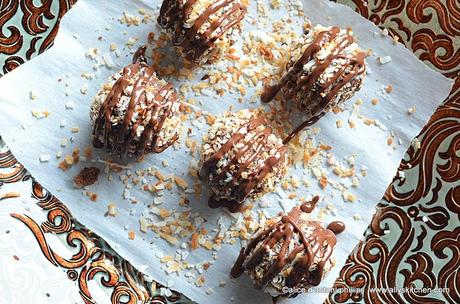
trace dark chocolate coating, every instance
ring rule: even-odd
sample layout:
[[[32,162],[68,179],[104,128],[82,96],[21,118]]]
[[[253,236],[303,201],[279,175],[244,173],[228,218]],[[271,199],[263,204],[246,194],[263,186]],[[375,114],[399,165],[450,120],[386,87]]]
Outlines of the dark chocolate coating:
[[[160,81],[152,68],[139,61],[124,68],[120,76],[101,105],[97,116],[94,122],[93,135],[93,145],[97,148],[106,147],[112,155],[123,158],[134,155],[141,157],[146,153],[160,153],[171,145],[177,140],[177,135],[163,144],[160,132],[166,119],[170,116],[174,105],[179,99],[170,82],[160,86],[158,90],[151,92],[152,88],[158,85]],[[122,118],[122,124],[113,125],[112,118],[119,114],[119,104],[122,98],[129,98],[129,104]],[[126,90],[128,86],[133,86],[131,94],[127,95]],[[143,128],[139,138],[136,137],[139,127]]]
[[[192,63],[199,64],[202,56],[211,51],[216,47],[215,42],[220,38],[227,33],[228,30],[240,23],[246,14],[247,8],[238,1],[234,0],[229,0],[213,1],[196,19],[191,26],[186,26],[186,21],[198,0],[164,0],[162,4],[159,17],[158,22],[162,28],[172,33],[172,38],[174,45],[179,46],[186,60]],[[219,18],[215,20],[203,31],[200,30],[210,18],[220,10],[225,10],[225,13]]]
[[[227,142],[217,151],[206,160],[205,160],[199,173],[200,178],[209,182],[209,184],[217,184],[228,177],[231,170],[236,171],[229,182],[225,184],[224,188],[231,190],[233,199],[225,199],[213,194],[209,200],[210,208],[227,207],[230,211],[235,212],[241,208],[243,202],[274,168],[279,163],[284,161],[287,150],[287,146],[281,146],[277,151],[280,156],[272,155],[264,160],[262,165],[258,166],[245,177],[241,176],[252,163],[261,154],[267,151],[264,148],[267,139],[272,133],[271,127],[266,127],[266,119],[259,117],[251,120],[239,129],[246,128],[248,132],[235,132]],[[215,174],[216,164],[231,151],[235,154],[219,174]],[[246,134],[252,131],[256,131],[255,136],[249,140],[246,139]],[[211,172],[213,176],[212,180],[207,180],[210,175]],[[248,150],[253,152],[249,157],[247,154]],[[246,157],[245,161],[241,163],[242,157]],[[235,151],[237,145],[243,145]],[[263,127],[259,131],[259,125]]]
[[[318,286],[322,279],[325,263],[330,259],[336,242],[336,238],[332,231],[320,227],[318,223],[314,221],[314,228],[312,233],[307,235],[304,230],[305,223],[301,218],[301,213],[310,213],[319,199],[318,195],[312,200],[294,208],[287,215],[283,215],[279,221],[272,224],[257,233],[248,244],[246,248],[242,248],[240,254],[231,271],[231,276],[237,278],[245,271],[252,271],[261,263],[266,260],[268,253],[280,242],[281,248],[271,263],[264,272],[262,278],[256,284],[256,288],[262,289],[286,267],[291,265],[292,269],[287,276],[285,282],[286,287],[304,287],[308,285]],[[295,245],[294,248],[290,248],[290,243],[294,234],[298,235],[300,243]],[[316,268],[312,270],[315,258],[318,260]]]
[[[357,77],[365,72],[365,60],[367,53],[360,51],[348,57],[343,54],[344,50],[354,42],[354,38],[349,34],[345,35],[337,44],[327,57],[315,67],[312,71],[306,72],[303,66],[314,59],[316,54],[321,51],[324,45],[336,39],[341,30],[339,27],[332,27],[331,29],[320,32],[315,36],[313,42],[306,47],[301,57],[291,66],[288,65],[286,74],[282,78],[276,85],[266,86],[261,98],[263,102],[270,102],[282,89],[284,100],[290,100],[301,91],[311,91],[310,100],[297,100],[297,105],[300,111],[305,112],[307,116],[305,122],[299,126],[283,141],[287,143],[301,131],[306,127],[310,126],[318,121],[329,109],[334,101],[343,99],[338,94],[344,86],[350,83],[355,83],[358,90],[362,82],[356,82]],[[342,65],[332,76],[328,81],[319,84],[317,80],[331,65],[333,61],[338,59],[346,59],[346,63]]]

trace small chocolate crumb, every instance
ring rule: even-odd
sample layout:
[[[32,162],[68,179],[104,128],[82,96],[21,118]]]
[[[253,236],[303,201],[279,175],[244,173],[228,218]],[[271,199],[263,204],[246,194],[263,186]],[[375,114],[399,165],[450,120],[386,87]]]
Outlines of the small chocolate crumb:
[[[346,228],[345,224],[341,221],[332,221],[327,227],[327,229],[331,230],[335,235],[342,233],[345,229]]]
[[[75,175],[74,181],[77,186],[88,186],[93,184],[97,181],[99,173],[100,173],[100,169],[96,167],[84,167],[76,177]]]

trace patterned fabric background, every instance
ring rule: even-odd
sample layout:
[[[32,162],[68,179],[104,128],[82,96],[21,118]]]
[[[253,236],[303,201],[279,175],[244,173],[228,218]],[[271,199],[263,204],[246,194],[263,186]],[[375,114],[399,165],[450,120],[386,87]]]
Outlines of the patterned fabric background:
[[[7,147],[0,148],[0,200],[1,204],[0,213],[0,225],[5,219],[2,215],[7,210],[11,210],[9,221],[20,221],[31,231],[37,242],[33,245],[20,236],[22,232],[17,229],[9,229],[1,225],[2,231],[6,229],[6,235],[10,236],[8,250],[0,246],[0,266],[4,266],[0,272],[0,289],[3,295],[7,295],[8,303],[30,303],[30,299],[38,297],[29,288],[34,288],[36,294],[40,293],[34,285],[42,285],[48,295],[46,302],[42,301],[36,303],[75,303],[70,302],[74,293],[68,292],[57,292],[56,287],[51,284],[59,283],[57,272],[47,271],[54,276],[41,283],[34,280],[38,276],[35,269],[27,269],[19,268],[22,272],[18,274],[22,284],[14,284],[18,277],[7,278],[8,268],[15,269],[4,265],[13,262],[21,263],[24,268],[31,251],[37,254],[38,248],[49,263],[48,267],[57,267],[65,272],[68,279],[74,283],[84,303],[99,303],[96,299],[109,299],[114,303],[127,303],[131,304],[148,303],[162,304],[171,303],[187,303],[191,301],[175,291],[163,291],[163,286],[149,279],[132,267],[130,263],[123,259],[103,240],[80,224],[72,216],[66,206],[40,185],[14,157]],[[4,208],[4,200],[8,199],[12,202],[21,195],[22,200],[17,199],[15,208]],[[68,284],[61,284],[61,288],[73,288]],[[28,286],[29,290],[19,293],[24,286]],[[7,285],[14,290],[2,291]],[[6,260],[11,255],[14,259]],[[97,290],[94,283],[99,284]]]
[[[377,206],[377,211],[363,238],[350,255],[335,284],[337,288],[349,287],[364,288],[364,293],[341,292],[337,290],[329,295],[327,303],[460,303],[460,69],[460,2],[455,0],[339,0],[337,2],[348,5],[379,26],[386,29],[425,63],[456,81],[450,96],[438,110],[407,152],[399,168],[405,174],[398,174]],[[71,0],[41,0],[41,6],[36,6],[38,1],[28,0],[0,0],[0,60],[4,74],[50,47],[57,32],[59,20],[75,1]],[[40,233],[65,233],[85,231],[68,213],[67,217],[71,230],[43,230],[46,226],[34,231],[35,223],[20,215],[15,216],[30,227],[40,242]],[[397,292],[374,289],[379,288],[426,287],[432,290]],[[46,203],[43,208],[52,224],[56,215]],[[141,281],[122,289],[127,292],[141,287],[146,283]],[[82,276],[81,266],[73,275]],[[94,265],[90,259],[81,265]],[[147,289],[146,296],[152,297],[151,289]],[[133,277],[134,270],[130,269],[127,274]],[[112,258],[117,255],[109,253],[106,257]],[[97,236],[90,235],[92,240],[98,240]],[[100,240],[96,242],[97,246],[103,247]],[[46,200],[52,200],[52,196],[46,196]],[[112,296],[112,302],[120,300]],[[91,298],[86,298],[87,303],[91,303]],[[440,291],[434,288],[445,288]]]
[[[363,16],[382,28],[386,28],[394,35],[398,37],[399,41],[414,52],[420,59],[433,68],[442,72],[445,76],[457,80],[453,92],[460,88],[460,40],[460,2],[457,0],[369,0],[339,0],[334,2],[336,2],[348,5],[352,7]]]
[[[407,152],[399,168],[405,178],[396,177],[377,207],[377,211],[362,241],[351,253],[335,284],[337,288],[352,287],[365,289],[364,294],[331,292],[327,303],[348,303],[352,301],[370,303],[460,303],[460,80],[460,2],[456,0],[381,0],[370,1],[358,0],[348,1],[338,1],[351,6],[358,12],[378,25],[387,29],[429,66],[456,80],[450,96],[438,110]],[[390,288],[449,288],[443,291],[421,292],[409,291],[402,293],[380,291],[375,287]]]
[[[36,6],[37,1],[29,0],[0,0],[0,62],[2,66],[3,73],[7,73],[26,61],[48,49],[53,43],[54,39],[57,34],[59,26],[59,22],[63,15],[69,10],[76,0],[62,0],[58,1],[48,0],[42,0],[40,6]]]

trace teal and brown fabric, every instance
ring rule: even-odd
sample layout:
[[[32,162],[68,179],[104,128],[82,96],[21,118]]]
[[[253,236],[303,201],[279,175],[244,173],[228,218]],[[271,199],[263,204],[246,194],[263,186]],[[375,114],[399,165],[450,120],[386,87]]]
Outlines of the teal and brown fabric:
[[[361,14],[382,28],[386,28],[425,63],[456,81],[449,97],[438,109],[407,152],[400,165],[404,178],[396,177],[377,206],[377,211],[362,240],[350,255],[335,284],[338,289],[351,287],[364,289],[364,293],[332,292],[326,303],[460,303],[460,114],[460,2],[453,0],[381,0],[369,1],[361,0],[347,1],[343,0],[339,2],[352,6]]]
[[[1,68],[0,75],[8,72],[49,48],[53,43],[58,31],[60,21],[63,16],[77,0],[44,0],[40,1],[26,0],[0,0],[0,62]],[[38,1],[42,5],[36,6]]]
[[[397,174],[377,207],[377,211],[362,240],[351,253],[335,284],[336,290],[329,295],[326,303],[460,303],[460,52],[460,2],[456,0],[338,0],[337,2],[348,5],[379,26],[386,29],[426,64],[455,80],[455,85],[449,97],[437,111],[408,150],[400,165],[401,174]],[[0,63],[4,74],[51,47],[58,28],[60,19],[75,1],[71,0],[0,0]],[[168,300],[143,287],[143,281],[133,282],[130,286],[120,285],[115,282],[113,286],[123,287],[123,291],[147,290],[141,300],[154,297],[160,303]],[[2,154],[0,162],[13,166],[16,160],[9,154]],[[72,218],[72,231],[80,229],[76,220]],[[358,288],[364,292],[350,292],[349,287]],[[48,213],[49,204],[42,203]],[[131,274],[135,270],[123,271],[119,272]],[[112,260],[116,254],[107,254]]]

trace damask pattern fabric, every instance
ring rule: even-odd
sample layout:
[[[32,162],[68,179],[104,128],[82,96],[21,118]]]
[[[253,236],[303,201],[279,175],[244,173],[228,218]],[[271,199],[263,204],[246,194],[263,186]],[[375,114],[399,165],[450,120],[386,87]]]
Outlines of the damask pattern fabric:
[[[335,284],[336,288],[363,288],[365,293],[332,292],[326,303],[348,303],[352,302],[371,303],[460,303],[460,152],[460,2],[455,0],[352,0],[338,1],[351,6],[362,15],[388,31],[415,53],[420,59],[449,78],[455,79],[455,84],[449,97],[436,112],[409,149],[398,169],[404,173],[397,175],[377,207],[377,211],[361,242],[350,255]],[[426,292],[401,289],[408,287],[427,288]],[[398,293],[378,288],[393,288]]]
[[[63,16],[77,0],[43,0],[41,6],[36,6],[37,1],[29,0],[0,0],[0,62],[3,73],[7,73],[27,61],[51,47],[58,31],[60,21]]]

